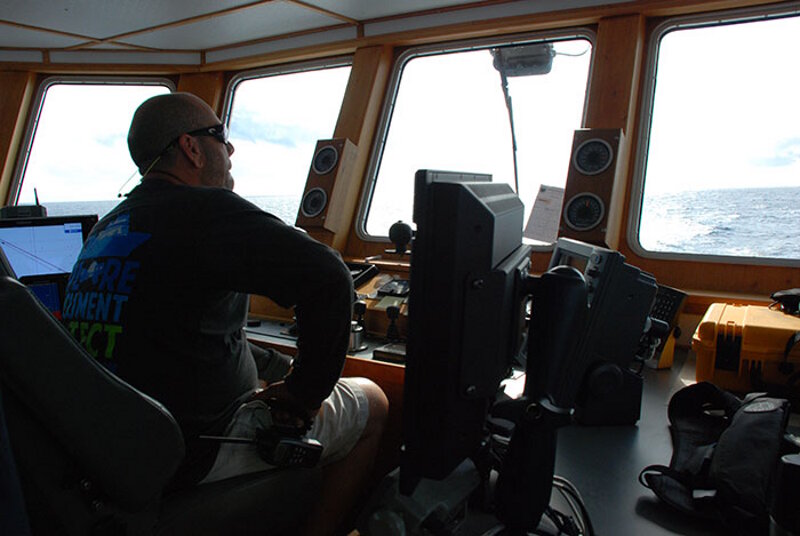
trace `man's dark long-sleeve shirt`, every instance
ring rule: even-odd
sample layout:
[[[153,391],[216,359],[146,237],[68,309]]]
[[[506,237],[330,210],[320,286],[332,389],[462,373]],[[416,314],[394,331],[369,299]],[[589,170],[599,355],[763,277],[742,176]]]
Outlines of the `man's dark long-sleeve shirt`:
[[[283,307],[294,306],[299,330],[298,355],[286,383],[291,392],[310,407],[316,406],[328,395],[340,374],[348,344],[353,280],[336,252],[225,189],[188,187],[149,178],[131,192],[130,196],[99,222],[90,235],[70,278],[64,310],[65,324],[90,353],[129,383],[164,404],[177,419],[187,441],[187,463],[206,465],[214,449],[193,441],[200,434],[221,434],[237,407],[257,386],[256,369],[242,329],[247,316],[248,292],[267,296]]]

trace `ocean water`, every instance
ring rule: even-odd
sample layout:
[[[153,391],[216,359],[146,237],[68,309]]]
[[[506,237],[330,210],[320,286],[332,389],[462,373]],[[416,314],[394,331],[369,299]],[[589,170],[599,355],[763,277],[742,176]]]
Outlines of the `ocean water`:
[[[644,200],[640,230],[640,240],[643,247],[651,251],[795,259],[800,258],[800,187],[785,188],[757,188],[696,191],[649,196]],[[290,224],[295,222],[300,199],[294,196],[261,196],[247,198],[253,203]],[[87,214],[97,213],[101,217],[117,205],[118,200],[68,203],[47,203],[48,215]]]
[[[794,259],[800,258],[800,187],[708,190],[657,195],[645,198],[640,225],[640,242],[644,248],[651,251]]]

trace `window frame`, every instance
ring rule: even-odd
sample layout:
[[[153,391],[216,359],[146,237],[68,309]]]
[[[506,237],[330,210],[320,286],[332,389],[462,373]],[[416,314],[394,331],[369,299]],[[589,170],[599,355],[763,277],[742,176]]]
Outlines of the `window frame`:
[[[629,214],[627,223],[626,240],[629,247],[637,256],[649,259],[688,262],[711,262],[740,265],[800,267],[800,252],[797,259],[791,259],[771,257],[757,257],[711,254],[687,253],[651,251],[640,245],[639,234],[644,200],[645,176],[649,152],[657,74],[661,40],[671,32],[687,29],[715,27],[743,23],[765,21],[796,16],[800,18],[800,2],[795,2],[789,5],[775,6],[763,6],[726,10],[718,12],[671,17],[654,26],[648,38],[646,63],[642,72],[643,79],[639,117],[639,131],[636,144],[636,155],[629,196]]]
[[[563,29],[549,30],[483,38],[445,42],[409,47],[398,55],[393,66],[379,120],[375,133],[375,141],[372,145],[363,189],[356,214],[355,232],[359,239],[368,243],[384,243],[389,241],[388,236],[369,235],[366,230],[366,222],[381,164],[402,76],[406,64],[417,57],[431,56],[441,54],[463,52],[500,46],[512,46],[539,42],[575,39],[585,39],[590,42],[592,50],[587,77],[586,94],[580,128],[585,126],[596,46],[596,30],[588,26],[579,26]],[[533,251],[552,251],[555,244],[545,245],[532,245]]]
[[[39,85],[31,105],[15,168],[9,189],[8,200],[8,205],[16,205],[18,201],[27,168],[46,95],[49,88],[55,85],[109,85],[118,86],[122,85],[139,86],[164,86],[171,92],[175,92],[178,86],[172,78],[161,76],[91,76],[69,75],[57,75],[44,78]]]

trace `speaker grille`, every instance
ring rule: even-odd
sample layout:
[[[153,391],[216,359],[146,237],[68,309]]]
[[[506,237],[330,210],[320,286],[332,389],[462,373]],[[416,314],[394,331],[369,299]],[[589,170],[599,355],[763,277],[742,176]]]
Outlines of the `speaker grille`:
[[[315,173],[319,175],[323,175],[332,171],[336,166],[339,156],[337,149],[332,145],[327,145],[319,149],[314,156],[312,163],[312,168]]]
[[[302,199],[301,208],[301,212],[305,217],[312,218],[318,216],[324,209],[327,203],[327,193],[321,188],[317,187],[308,191]]]
[[[573,155],[573,163],[575,167],[581,174],[590,176],[599,174],[610,168],[614,155],[614,151],[608,142],[600,138],[593,138],[584,141],[578,146]]]
[[[576,231],[585,231],[593,229],[602,221],[605,214],[605,206],[602,200],[597,195],[588,192],[584,192],[572,197],[565,205],[563,216],[564,222],[572,229]]]

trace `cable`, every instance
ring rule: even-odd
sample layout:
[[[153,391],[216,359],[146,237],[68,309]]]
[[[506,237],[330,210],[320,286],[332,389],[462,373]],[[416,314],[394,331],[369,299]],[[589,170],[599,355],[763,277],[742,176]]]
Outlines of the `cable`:
[[[123,196],[122,191],[127,184],[138,174],[139,170],[137,169],[132,173],[119,189],[117,194],[117,198],[121,198]],[[143,177],[149,173],[153,168],[161,159],[162,155],[160,154],[151,162],[142,175]]]
[[[585,55],[590,49],[587,47],[584,51],[576,54],[567,53],[563,52],[554,52],[554,56],[556,55],[560,55],[570,57],[579,57]]]
[[[132,173],[124,182],[119,189],[117,194],[117,198],[121,198],[123,194],[122,195],[122,191],[125,187],[138,173],[138,169]]]
[[[578,518],[582,521],[585,536],[594,536],[594,529],[587,509],[585,503],[576,487],[568,480],[555,474],[553,480],[556,487],[560,493],[568,493],[574,500],[578,510],[573,510]],[[573,506],[572,501],[569,505]]]

